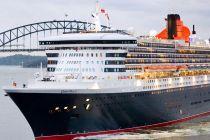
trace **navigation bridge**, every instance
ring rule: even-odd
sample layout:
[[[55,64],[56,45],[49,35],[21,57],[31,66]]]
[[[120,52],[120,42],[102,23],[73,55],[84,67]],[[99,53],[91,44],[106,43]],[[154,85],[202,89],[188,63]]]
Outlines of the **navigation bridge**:
[[[1,33],[0,34],[0,51],[1,53],[16,52],[27,52],[42,51],[46,50],[43,48],[39,48],[38,42],[39,38],[43,38],[46,36],[50,36],[62,34],[66,32],[75,32],[86,31],[90,31],[95,29],[95,24],[86,22],[78,21],[77,20],[71,21],[65,20],[61,21],[54,20],[52,21],[41,22],[25,25],[8,30]],[[102,31],[104,31],[109,28],[106,26],[102,26]]]

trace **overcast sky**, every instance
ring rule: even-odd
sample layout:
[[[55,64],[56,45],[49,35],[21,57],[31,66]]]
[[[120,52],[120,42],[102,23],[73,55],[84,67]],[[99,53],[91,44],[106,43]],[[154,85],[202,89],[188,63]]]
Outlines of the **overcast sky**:
[[[101,6],[108,10],[110,17],[112,26],[116,28],[125,29],[133,27],[138,35],[142,35],[147,34],[150,30],[154,30],[161,31],[161,29],[165,27],[165,23],[164,18],[170,13],[178,13],[184,21],[184,23],[190,27],[194,24],[196,25],[197,32],[201,38],[210,38],[210,0],[100,0]],[[73,19],[85,21],[91,21],[91,13],[95,7],[95,0],[0,0],[0,31],[1,31],[22,25],[36,22],[43,21],[58,19],[65,19],[65,14],[69,15],[68,19],[73,20]]]

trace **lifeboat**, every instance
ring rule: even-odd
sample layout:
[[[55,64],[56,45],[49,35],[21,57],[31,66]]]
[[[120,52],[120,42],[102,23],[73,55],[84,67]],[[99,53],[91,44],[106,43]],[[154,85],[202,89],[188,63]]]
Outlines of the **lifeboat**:
[[[177,70],[188,70],[188,66],[186,65],[179,65],[181,66],[177,66]]]
[[[149,71],[158,71],[156,72],[161,71],[161,72],[164,71],[173,71],[186,70],[189,68],[185,65],[174,66],[170,65],[164,65],[162,66],[148,66],[144,67],[144,70],[148,72]]]

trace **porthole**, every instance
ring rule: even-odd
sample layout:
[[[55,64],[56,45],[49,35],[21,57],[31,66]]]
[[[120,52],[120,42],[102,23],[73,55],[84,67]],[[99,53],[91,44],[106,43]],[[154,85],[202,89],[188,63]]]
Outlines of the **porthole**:
[[[64,109],[65,112],[69,112],[70,110],[71,109],[67,106],[65,106]]]
[[[91,104],[85,104],[85,110],[90,111],[92,108]]]
[[[60,107],[55,107],[54,111],[55,109],[55,112],[61,112],[61,111]]]

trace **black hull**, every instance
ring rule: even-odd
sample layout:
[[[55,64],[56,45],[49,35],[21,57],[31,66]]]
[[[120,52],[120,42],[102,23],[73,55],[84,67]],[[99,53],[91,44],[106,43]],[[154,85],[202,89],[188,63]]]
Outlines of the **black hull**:
[[[204,114],[208,115],[210,111],[210,88],[209,84],[204,86],[199,86],[158,91],[133,93],[118,93],[112,94],[108,93],[92,94],[76,94],[34,93],[8,93],[8,94],[20,109],[29,123],[34,133],[35,137],[46,136],[50,136],[70,134],[87,133],[94,132],[115,130],[147,126],[180,120],[184,120],[184,118],[189,118],[192,116],[202,116],[198,114]],[[87,111],[86,107],[89,103],[90,105]],[[68,106],[68,110],[63,108]],[[60,109],[55,110],[56,106]]]

